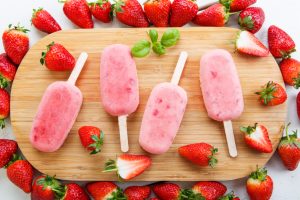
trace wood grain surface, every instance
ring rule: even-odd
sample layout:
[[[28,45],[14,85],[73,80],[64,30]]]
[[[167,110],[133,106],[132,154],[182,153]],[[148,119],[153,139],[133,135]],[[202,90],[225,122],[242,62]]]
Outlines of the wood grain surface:
[[[274,107],[264,107],[258,101],[258,96],[254,94],[265,83],[272,80],[284,85],[279,68],[271,55],[266,58],[249,57],[235,52],[234,42],[238,30],[230,28],[180,28],[181,38],[177,46],[168,49],[167,54],[162,56],[151,55],[145,58],[135,59],[137,64],[140,92],[140,104],[137,111],[128,118],[128,128],[130,149],[129,153],[136,154],[147,154],[139,147],[138,140],[141,121],[145,105],[152,88],[158,83],[170,81],[180,52],[185,49],[189,55],[188,60],[179,84],[186,90],[189,98],[187,108],[182,124],[173,144],[168,152],[162,155],[151,156],[153,161],[151,168],[132,181],[166,181],[231,180],[246,176],[259,165],[264,165],[273,154],[266,154],[258,153],[248,148],[244,142],[243,135],[239,130],[240,126],[252,125],[256,122],[263,123],[268,129],[275,150],[282,134],[280,130],[285,121],[286,115],[286,104]],[[120,28],[116,29],[73,30],[58,32],[45,37],[32,47],[19,67],[12,89],[11,104],[11,118],[14,132],[22,152],[35,168],[44,173],[68,180],[118,180],[114,173],[102,173],[104,162],[121,154],[120,148],[117,118],[109,116],[103,109],[100,101],[99,86],[99,66],[101,53],[104,47],[111,44],[120,43],[131,46],[139,40],[147,38],[147,29]],[[29,137],[32,121],[44,91],[49,84],[55,81],[68,79],[70,72],[51,72],[39,63],[41,53],[51,41],[63,44],[77,59],[81,51],[85,51],[90,55],[76,85],[81,89],[84,97],[84,102],[78,118],[62,148],[55,153],[43,153],[36,150],[30,144]],[[203,102],[199,80],[199,62],[202,55],[206,52],[216,48],[227,49],[233,55],[241,81],[245,103],[245,108],[241,117],[233,122],[238,154],[237,158],[229,157],[222,123],[217,122],[208,118]],[[180,146],[197,142],[205,142],[210,143],[219,149],[217,156],[219,163],[214,169],[196,166],[189,163],[178,155],[177,150]],[[82,125],[92,125],[101,128],[105,134],[105,142],[102,153],[92,156],[81,146],[77,131]],[[158,29],[160,35],[166,29]]]

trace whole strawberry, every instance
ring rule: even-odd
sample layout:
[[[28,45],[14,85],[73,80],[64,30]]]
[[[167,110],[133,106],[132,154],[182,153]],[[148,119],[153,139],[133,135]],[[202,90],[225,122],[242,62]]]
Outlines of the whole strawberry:
[[[95,2],[89,3],[90,10],[93,16],[100,21],[106,23],[108,23],[112,21],[112,12],[111,3],[107,0],[98,0]]]
[[[230,12],[236,12],[244,10],[248,7],[255,3],[256,3],[257,0],[219,0],[220,3],[229,8],[230,8]]]
[[[125,189],[124,193],[127,198],[127,200],[145,200],[150,196],[151,190],[149,186],[130,186]]]
[[[78,131],[79,136],[82,144],[88,151],[91,151],[90,155],[91,154],[96,154],[100,152],[101,152],[101,148],[103,144],[104,136],[104,134],[99,128],[91,126],[82,126]]]
[[[46,175],[42,175],[35,178],[35,180],[33,182],[31,196],[31,200],[52,200],[61,198],[63,195],[63,187],[60,182],[53,177]]]
[[[160,200],[173,200],[190,199],[201,200],[205,200],[205,198],[200,194],[196,194],[191,190],[186,189],[182,190],[177,184],[171,183],[157,183],[159,184],[155,184],[152,189],[156,196],[159,197]]]
[[[74,183],[70,183],[65,185],[65,195],[60,199],[65,200],[88,200],[90,199],[86,193],[78,184]]]
[[[144,8],[146,15],[151,23],[155,26],[158,27],[167,27],[169,22],[169,18],[171,9],[171,1],[169,0],[149,0],[144,3]]]
[[[5,53],[1,54],[0,55],[0,88],[4,88],[8,86],[8,84],[12,82],[13,81],[17,70],[13,63],[11,62]]]
[[[242,11],[239,15],[238,22],[242,29],[248,30],[250,32],[254,34],[260,30],[265,20],[265,14],[263,10],[261,8],[257,7],[249,7]]]
[[[295,48],[295,43],[293,40],[286,32],[279,28],[273,25],[269,27],[268,32],[268,39],[269,47],[270,51],[275,58],[289,58],[291,53],[296,51]]]
[[[16,142],[12,140],[4,139],[0,139],[0,168],[2,168],[7,165],[12,158],[15,153],[17,152],[18,146]]]
[[[95,182],[87,184],[86,188],[88,192],[94,200],[113,200],[111,199],[120,200],[127,200],[127,199],[124,195],[122,190],[119,188],[112,182]]]
[[[103,172],[110,172],[114,171],[117,172],[118,177],[119,177],[125,180],[129,180],[141,174],[148,168],[151,166],[152,162],[150,157],[143,155],[123,154],[119,156],[118,156],[116,160],[109,160],[105,165],[105,171]]]
[[[136,0],[119,0],[112,6],[114,7],[114,11],[118,20],[123,23],[129,26],[138,27],[148,27],[149,25],[148,19],[147,18],[140,3]]]
[[[259,92],[257,92],[255,93],[261,97],[259,99],[263,105],[271,106],[275,106],[281,104],[285,102],[287,98],[287,95],[285,90],[282,86],[277,83],[270,81],[262,88],[263,89]]]
[[[236,44],[236,48],[239,53],[241,53],[253,56],[264,57],[269,56],[269,51],[253,34],[249,32],[244,30],[245,31],[240,31],[237,35]]]
[[[194,143],[196,144],[191,144],[184,146],[183,146],[178,149],[179,154],[185,158],[196,164],[200,166],[209,166],[214,167],[217,163],[217,158],[216,160],[215,155],[218,151],[218,149],[213,147],[212,145],[205,143]]]
[[[209,181],[203,181],[196,183],[192,188],[192,192],[193,190],[194,194],[201,194],[204,198],[206,200],[217,200],[222,196],[224,195],[227,190],[226,186],[219,182]]]
[[[183,26],[189,22],[196,16],[198,11],[198,7],[195,1],[193,0],[174,0],[171,6],[171,7],[170,26],[175,27],[179,27]]]
[[[58,1],[64,3],[63,10],[66,16],[75,24],[81,28],[93,28],[94,26],[94,24],[92,20],[92,16],[87,2],[86,0],[60,0]]]
[[[242,127],[240,129],[244,134],[245,132],[245,141],[248,146],[260,152],[266,153],[270,153],[273,151],[272,144],[270,140],[268,132],[265,126],[261,125],[257,125],[257,123],[256,122],[254,126]]]
[[[74,57],[60,44],[52,42],[47,46],[47,50],[46,52],[42,52],[42,59],[41,57],[40,62],[43,66],[45,64],[48,69],[55,71],[60,71],[71,70],[74,68],[76,61]]]
[[[287,58],[289,59],[283,59],[279,64],[282,75],[284,80],[286,84],[293,86],[297,89],[300,87],[300,62],[292,58]]]
[[[50,14],[50,13],[42,8],[37,8],[39,9],[33,9],[33,12],[31,20],[32,24],[39,30],[46,33],[51,33],[56,32],[61,30],[61,28],[60,26],[56,21]]]
[[[251,200],[268,200],[271,198],[273,190],[273,182],[271,177],[267,175],[267,170],[264,168],[260,168],[253,172],[251,173],[247,181],[246,187],[248,195],[249,195],[250,199]]]
[[[209,7],[196,15],[197,16],[193,19],[193,23],[194,23],[201,26],[214,26],[219,27],[223,26],[228,22],[229,16],[229,12],[228,12],[226,7],[219,3],[218,3]]]
[[[26,34],[29,30],[19,25],[15,26],[13,26],[10,24],[7,30],[5,30],[2,36],[2,40],[5,51],[7,55],[11,60],[14,64],[19,65],[29,49],[29,39],[27,35]]]
[[[7,176],[12,183],[13,183],[20,188],[26,193],[30,193],[32,189],[32,184],[33,176],[34,174],[33,169],[29,162],[25,160],[21,160],[21,158],[15,154],[14,153],[13,159],[8,163],[7,172]]]
[[[0,128],[2,128],[2,130],[5,126],[5,119],[9,116],[10,110],[10,97],[8,92],[4,89],[0,88]]]
[[[234,192],[231,192],[219,198],[218,200],[240,200],[240,198],[236,196],[235,196]]]
[[[295,170],[298,166],[300,159],[300,140],[297,136],[297,131],[293,131],[293,133],[289,135],[288,128],[290,124],[289,123],[286,127],[286,136],[282,137],[278,147],[278,153],[283,163],[287,169],[291,171]]]

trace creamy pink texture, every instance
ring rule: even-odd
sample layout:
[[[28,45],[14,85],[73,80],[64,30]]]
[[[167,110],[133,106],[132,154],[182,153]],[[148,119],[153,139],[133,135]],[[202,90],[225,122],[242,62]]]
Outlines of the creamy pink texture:
[[[37,113],[34,119],[30,135],[30,140],[32,145],[37,149],[44,152],[53,152],[57,150],[61,147],[68,135],[76,119],[81,107],[83,98],[80,90],[75,86],[67,82],[59,81],[53,83],[49,85],[45,92],[39,105]]]
[[[139,99],[138,80],[135,61],[133,59],[130,52],[130,48],[128,46],[119,44],[114,44],[116,45],[111,45],[105,48],[103,52],[101,57],[100,70],[100,86],[101,100],[105,110],[110,114],[114,116],[128,115],[134,112],[137,108],[139,103]]]
[[[220,49],[216,49],[205,54],[202,58],[200,62],[200,80],[202,92],[203,97],[206,109],[209,117],[217,121],[223,121],[232,120],[239,117],[242,113],[244,108],[244,104],[242,91],[238,74],[236,68],[235,64],[231,55],[228,51]]]
[[[170,147],[177,133],[179,128],[186,108],[187,102],[187,95],[184,89],[174,84],[170,83],[163,83],[156,85],[152,91],[147,103],[145,111],[143,116],[139,138],[139,142],[142,148],[148,152],[154,154],[161,154],[166,152]]]

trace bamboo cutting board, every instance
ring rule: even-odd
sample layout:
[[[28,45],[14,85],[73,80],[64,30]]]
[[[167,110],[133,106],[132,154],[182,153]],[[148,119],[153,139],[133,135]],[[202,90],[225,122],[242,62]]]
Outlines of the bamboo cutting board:
[[[250,57],[234,52],[234,41],[238,30],[230,28],[180,28],[181,38],[176,46],[168,49],[167,55],[159,56],[152,54],[146,58],[135,59],[137,64],[140,92],[140,104],[138,110],[128,118],[128,128],[130,148],[129,154],[146,154],[140,147],[138,143],[139,130],[145,105],[152,88],[158,83],[170,81],[174,69],[180,52],[184,50],[188,52],[189,56],[179,85],[186,90],[189,98],[186,112],[182,124],[173,144],[168,152],[162,155],[151,156],[153,160],[153,164],[150,169],[133,180],[151,181],[228,180],[240,178],[249,174],[257,165],[262,166],[268,161],[272,154],[257,153],[246,146],[243,139],[243,135],[238,128],[243,125],[252,125],[256,122],[263,123],[268,129],[275,150],[282,134],[280,130],[285,121],[286,115],[286,104],[274,107],[264,107],[258,101],[258,97],[254,93],[267,82],[272,80],[284,85],[279,68],[273,57],[262,58]],[[122,29],[71,30],[54,33],[42,39],[30,49],[18,70],[12,89],[11,104],[11,118],[14,131],[21,150],[34,167],[43,173],[54,175],[58,178],[70,180],[117,180],[116,176],[109,173],[102,173],[104,162],[109,159],[113,159],[121,153],[120,149],[117,119],[105,113],[100,101],[99,86],[99,70],[100,56],[103,48],[110,44],[121,43],[132,46],[138,40],[147,38],[146,29],[123,28]],[[40,55],[47,45],[53,41],[63,44],[74,56],[78,57],[81,51],[86,51],[89,55],[88,60],[77,82],[77,86],[81,89],[84,97],[84,102],[79,116],[62,148],[55,153],[43,153],[34,149],[29,142],[29,137],[32,121],[43,93],[47,86],[54,81],[66,80],[70,72],[53,72],[48,70],[39,63]],[[223,48],[232,53],[240,77],[244,95],[245,108],[241,117],[233,122],[238,152],[238,158],[229,157],[222,123],[209,119],[204,106],[199,83],[199,62],[202,55],[206,52],[216,48]],[[180,146],[197,142],[205,142],[210,143],[219,149],[217,156],[219,163],[214,169],[196,166],[186,161],[178,155],[177,150]],[[81,145],[77,132],[78,128],[85,125],[92,125],[101,128],[105,134],[105,143],[100,154],[91,156]],[[164,29],[158,29],[161,36]]]

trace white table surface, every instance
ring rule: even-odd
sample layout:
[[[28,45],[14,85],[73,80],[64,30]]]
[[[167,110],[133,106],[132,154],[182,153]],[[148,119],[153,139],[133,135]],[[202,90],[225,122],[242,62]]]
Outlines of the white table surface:
[[[63,29],[71,29],[76,28],[65,16],[62,11],[62,4],[58,4],[56,0],[13,0],[1,2],[0,11],[0,17],[1,21],[0,26],[0,32],[2,32],[10,23],[15,24],[19,22],[32,30],[29,34],[30,38],[30,44],[32,45],[46,35],[31,27],[30,21],[33,8],[43,7],[51,13],[59,22]],[[263,7],[266,15],[266,22],[264,28],[257,35],[266,43],[266,35],[268,26],[272,24],[277,25],[288,32],[295,41],[298,46],[300,45],[300,29],[299,24],[300,14],[299,10],[300,4],[300,0],[271,0],[258,0],[257,6]],[[274,190],[271,200],[300,200],[300,191],[299,187],[300,181],[300,169],[292,172],[286,170],[283,166],[277,154],[275,154],[268,163],[267,166],[270,175],[273,179],[274,183]],[[30,199],[30,195],[24,193],[10,182],[6,176],[6,170],[0,168],[0,200],[25,200]],[[300,129],[300,123],[297,117],[295,99],[298,91],[290,87],[287,87],[288,95],[289,93],[288,100],[289,109],[287,121],[292,122],[291,130],[296,128]],[[239,197],[243,200],[247,200],[248,198],[245,189],[245,178],[239,180],[223,182],[228,187],[228,191],[234,190]],[[115,20],[112,24],[107,24],[105,25],[98,22],[95,23],[95,27],[101,28],[110,27],[125,27]],[[0,138],[14,138],[10,127],[5,129],[5,133],[0,133]],[[236,26],[236,17],[232,17],[231,21],[229,22],[228,26]],[[201,0],[199,4],[203,5],[212,1],[213,0]],[[300,59],[300,53],[295,52],[292,57]],[[194,183],[179,183],[186,187],[190,186]],[[2,45],[0,45],[0,52],[4,52]],[[129,184],[119,185],[124,188]]]

